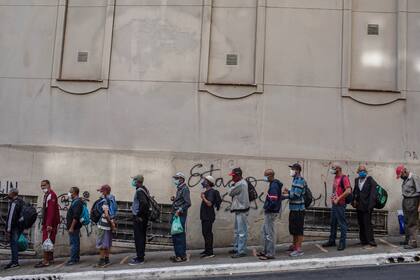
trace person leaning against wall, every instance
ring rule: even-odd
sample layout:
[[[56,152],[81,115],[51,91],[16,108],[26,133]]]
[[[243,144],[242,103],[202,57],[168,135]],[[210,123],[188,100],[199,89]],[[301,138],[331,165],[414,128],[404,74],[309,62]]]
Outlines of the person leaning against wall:
[[[403,198],[402,205],[404,217],[406,228],[406,236],[405,241],[401,243],[403,244],[405,249],[413,249],[417,248],[418,221],[419,219],[420,192],[420,178],[412,172],[411,172],[403,165],[401,165],[396,168],[396,173],[397,179],[401,179],[403,181],[402,186],[402,192]]]

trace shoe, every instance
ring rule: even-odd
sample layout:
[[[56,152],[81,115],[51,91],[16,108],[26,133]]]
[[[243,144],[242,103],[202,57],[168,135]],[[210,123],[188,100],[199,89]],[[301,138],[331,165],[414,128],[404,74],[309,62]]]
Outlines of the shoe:
[[[102,268],[104,268],[110,265],[111,263],[108,257],[107,256],[104,260],[104,262],[102,266]]]
[[[103,259],[101,258],[98,262],[98,263],[93,266],[95,267],[103,267],[105,263],[105,259]]]
[[[173,261],[178,257],[175,256],[171,256],[169,259],[172,261]]]
[[[206,251],[202,251],[200,254],[200,255],[204,255],[208,253]]]
[[[291,252],[295,251],[295,246],[294,245],[290,245],[286,251],[287,252]]]
[[[276,258],[274,256],[270,256],[264,255],[265,256],[260,256],[259,259],[264,261],[267,260],[271,260]]]
[[[322,247],[335,247],[336,245],[336,243],[331,241],[329,241],[327,242],[323,244],[322,243]]]
[[[345,250],[346,246],[344,244],[340,244],[337,248],[338,251],[342,251]]]
[[[403,246],[408,245],[408,241],[403,241],[399,243],[402,247]]]
[[[413,245],[406,245],[405,244],[404,249],[409,250],[416,249],[417,247],[417,245],[415,244],[411,244]]]
[[[45,263],[42,261],[41,261],[35,265],[34,268],[39,268],[48,267],[52,264],[51,262],[47,263]]]
[[[291,257],[300,257],[304,255],[304,252],[303,251],[299,251],[295,250],[288,255]]]
[[[131,266],[144,264],[144,259],[141,259],[137,257],[134,258],[127,264]]]
[[[205,259],[210,258],[214,258],[215,256],[215,255],[211,253],[212,254],[209,254],[205,253],[207,254],[202,254],[200,258]]]
[[[232,254],[231,258],[240,258],[245,257],[248,255],[245,253],[238,253],[240,254],[237,253],[233,255]]]
[[[64,265],[69,266],[75,265],[79,263],[79,261],[76,261],[70,260]]]
[[[231,250],[227,253],[232,254],[237,254],[237,251],[235,250]]]
[[[171,260],[175,263],[179,263],[188,261],[187,260],[187,258],[185,257],[175,257],[175,259]]]
[[[377,243],[373,241],[371,243],[370,241],[368,245],[372,246],[373,247],[377,247]]]
[[[11,263],[7,264],[4,268],[4,270],[12,269],[17,268],[18,268],[21,266],[17,263]]]
[[[263,257],[267,255],[263,252],[259,252],[255,255],[258,257]]]

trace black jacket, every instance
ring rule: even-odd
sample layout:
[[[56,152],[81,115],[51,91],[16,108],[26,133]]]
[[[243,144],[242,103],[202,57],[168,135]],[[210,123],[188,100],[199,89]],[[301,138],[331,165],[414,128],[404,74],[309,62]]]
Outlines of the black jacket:
[[[17,197],[17,198],[9,202],[8,215],[6,221],[6,230],[9,231],[20,230],[20,225],[19,221],[24,203],[24,201],[19,197]],[[9,226],[9,218],[11,218],[10,229]]]
[[[354,198],[354,202],[356,202],[355,208],[360,211],[364,211],[365,212],[369,211],[373,211],[374,208],[376,204],[376,186],[378,185],[374,179],[370,176],[368,176],[365,183],[364,184],[362,191],[359,190],[359,182],[360,178],[356,178],[353,193]]]

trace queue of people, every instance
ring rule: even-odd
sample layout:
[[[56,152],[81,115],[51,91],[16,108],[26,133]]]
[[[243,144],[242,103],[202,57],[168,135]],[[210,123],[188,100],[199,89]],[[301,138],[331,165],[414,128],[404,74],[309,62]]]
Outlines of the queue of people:
[[[282,213],[282,201],[288,200],[289,210],[289,231],[292,241],[288,249],[290,257],[299,257],[304,255],[302,248],[304,237],[305,213],[310,197],[310,190],[306,181],[302,175],[302,167],[298,162],[289,166],[291,179],[290,188],[285,187],[276,177],[273,169],[264,170],[264,181],[268,183],[264,204],[264,222],[261,229],[262,249],[256,256],[261,260],[270,260],[276,257],[276,222]],[[377,182],[369,175],[365,165],[360,165],[357,170],[358,177],[354,180],[354,189],[339,163],[333,163],[329,172],[334,175],[331,199],[331,219],[329,240],[322,246],[327,247],[337,246],[337,251],[345,250],[348,226],[345,213],[348,204],[356,208],[360,242],[362,246],[377,246],[374,236],[372,221],[372,214],[377,204]],[[117,203],[109,185],[103,185],[97,190],[101,196],[93,205],[89,215],[85,201],[79,195],[80,190],[76,187],[71,187],[67,196],[70,201],[66,218],[70,249],[70,257],[66,265],[74,265],[80,262],[80,229],[91,220],[97,225],[96,246],[99,252],[99,259],[96,268],[109,266],[113,232],[116,228]],[[238,167],[230,171],[231,180],[228,186],[228,194],[231,198],[230,211],[233,215],[234,225],[232,258],[241,258],[248,255],[247,246],[249,225],[248,218],[250,207],[252,184],[243,177],[242,169]],[[129,261],[129,265],[139,265],[144,263],[145,257],[148,224],[150,220],[152,199],[148,189],[144,184],[144,176],[140,174],[132,177],[131,185],[135,190],[132,207],[134,240],[136,255]],[[172,228],[176,222],[179,229],[172,232],[174,256],[170,258],[174,263],[187,262],[187,242],[186,238],[188,210],[191,206],[190,190],[186,182],[186,176],[181,172],[177,172],[172,178],[176,193],[172,198]],[[396,168],[396,178],[402,180],[403,209],[406,228],[406,238],[401,244],[407,249],[417,248],[417,240],[420,197],[420,178],[401,165]],[[44,194],[42,209],[42,239],[44,252],[42,260],[35,267],[47,267],[54,263],[53,247],[55,243],[60,217],[58,199],[48,180],[42,180],[41,189]],[[214,258],[213,243],[214,237],[213,228],[219,208],[223,200],[215,187],[215,180],[211,175],[203,176],[201,183],[202,189],[201,195],[200,216],[204,246],[201,258]],[[4,269],[19,268],[17,241],[23,230],[20,224],[22,210],[24,203],[20,197],[18,189],[11,189],[7,195],[10,200],[6,225],[6,231],[10,241],[11,261]],[[336,242],[338,226],[340,230],[340,237],[338,247]]]

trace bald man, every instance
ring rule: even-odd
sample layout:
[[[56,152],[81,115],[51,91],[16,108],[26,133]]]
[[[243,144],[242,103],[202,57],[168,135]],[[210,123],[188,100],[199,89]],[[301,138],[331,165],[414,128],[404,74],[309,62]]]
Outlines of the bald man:
[[[263,252],[258,253],[258,257],[262,260],[269,260],[275,258],[276,233],[275,232],[275,221],[278,217],[281,210],[281,200],[282,188],[283,184],[279,180],[275,179],[275,172],[271,169],[267,169],[264,173],[264,181],[268,183],[268,190],[265,201],[264,206],[264,223],[262,229]]]

